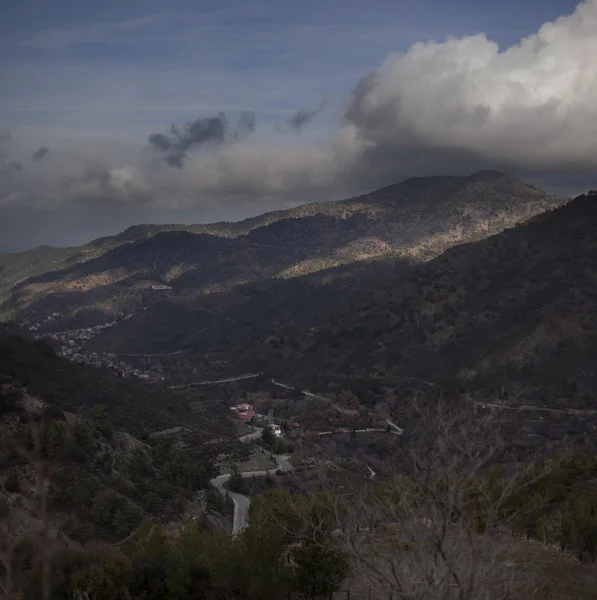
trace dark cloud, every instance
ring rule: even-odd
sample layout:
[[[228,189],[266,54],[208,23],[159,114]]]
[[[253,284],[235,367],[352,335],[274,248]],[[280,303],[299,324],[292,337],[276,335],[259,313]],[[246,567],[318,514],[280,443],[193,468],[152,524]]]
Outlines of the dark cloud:
[[[209,145],[219,145],[227,141],[238,141],[244,139],[254,132],[256,127],[254,113],[246,112],[239,117],[235,127],[231,128],[224,112],[214,117],[200,118],[186,125],[181,130],[177,125],[172,125],[168,134],[154,133],[149,136],[149,144],[155,149],[164,154],[165,162],[172,167],[182,168],[190,150]]]
[[[244,112],[239,118],[237,122],[237,126],[234,135],[235,139],[239,141],[246,138],[254,132],[256,128],[256,118],[254,113],[250,112]]]
[[[49,147],[47,146],[41,146],[33,153],[32,158],[34,161],[38,162],[44,159],[49,153]]]
[[[164,134],[157,133],[149,135],[149,143],[155,148],[163,152],[168,152],[173,148],[173,143],[170,138],[170,137]]]
[[[0,162],[0,174],[9,174],[13,172],[21,172],[23,169],[23,164],[17,161],[10,161],[8,162]]]
[[[275,127],[279,131],[289,130],[298,133],[312,121],[314,117],[322,111],[327,104],[327,100],[324,100],[319,106],[313,109],[300,108],[281,126],[279,125]]]

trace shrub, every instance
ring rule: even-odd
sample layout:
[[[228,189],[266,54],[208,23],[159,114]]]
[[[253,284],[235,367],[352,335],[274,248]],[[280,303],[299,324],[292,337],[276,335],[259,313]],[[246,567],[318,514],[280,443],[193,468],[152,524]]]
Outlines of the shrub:
[[[74,573],[71,578],[71,594],[88,590],[96,597],[105,600],[119,600],[124,597],[133,578],[133,572],[130,560],[116,552],[105,557],[103,561],[91,564]]]
[[[7,477],[4,484],[5,489],[10,493],[20,493],[20,484],[18,476],[16,472],[12,471]]]
[[[17,411],[18,403],[22,396],[22,389],[11,387],[6,390],[0,390],[0,415],[9,413]]]

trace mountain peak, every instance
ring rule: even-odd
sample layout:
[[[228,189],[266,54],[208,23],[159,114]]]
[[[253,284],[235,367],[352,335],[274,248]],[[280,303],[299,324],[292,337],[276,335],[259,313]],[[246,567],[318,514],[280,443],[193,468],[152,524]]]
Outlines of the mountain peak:
[[[507,178],[505,179],[517,180],[517,178],[511,176],[505,173],[499,171],[493,170],[482,170],[474,173],[468,177],[468,179],[481,180],[502,179]]]
[[[412,177],[405,180],[398,184],[388,187],[392,188],[402,187],[419,189],[431,186],[436,187],[459,186],[472,181],[475,182],[499,182],[525,183],[518,179],[505,173],[494,170],[482,170],[469,175],[460,176],[456,175],[439,175]]]

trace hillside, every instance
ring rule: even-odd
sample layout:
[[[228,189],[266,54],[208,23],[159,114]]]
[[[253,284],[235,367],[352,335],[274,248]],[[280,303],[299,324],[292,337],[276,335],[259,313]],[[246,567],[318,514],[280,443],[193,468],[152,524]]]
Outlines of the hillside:
[[[177,301],[164,297],[148,298],[146,309],[112,327],[102,330],[85,344],[86,349],[99,352],[132,353],[160,353],[178,351],[193,354],[230,350],[252,344],[283,326],[309,327],[322,322],[346,307],[364,291],[382,286],[386,281],[408,272],[411,261],[389,258],[377,258],[330,269],[313,274],[280,281],[274,279],[256,283],[240,285],[232,290],[207,294],[193,302]]]
[[[261,345],[263,364],[274,365],[281,371],[303,374],[343,374],[394,380],[408,377],[463,387],[493,389],[515,384],[532,391],[538,401],[579,398],[593,406],[596,400],[594,393],[597,376],[594,366],[597,355],[597,193],[591,193],[507,231],[480,241],[452,248],[439,257],[417,268],[408,276],[388,282],[384,289],[369,293],[321,327],[307,331],[284,330]],[[247,362],[256,361],[253,350]]]
[[[220,437],[225,448],[236,437],[230,424],[224,417],[228,415],[226,405],[220,408],[206,397],[182,397],[159,387],[145,385],[136,379],[118,377],[107,369],[99,369],[66,360],[58,356],[52,348],[43,342],[24,338],[17,332],[0,324],[0,373],[23,385],[31,395],[71,412],[83,411],[86,415],[97,405],[104,405],[115,426],[137,436],[142,437],[183,424],[189,428],[187,438],[200,450],[203,443]],[[204,407],[199,402],[199,410],[190,406],[197,406],[197,401],[203,401]]]
[[[390,204],[398,211],[405,211],[411,221],[416,222],[416,215],[407,213],[418,210],[417,200],[437,205],[443,203],[444,207],[452,207],[464,217],[472,220],[500,216],[503,221],[520,221],[557,203],[558,199],[515,179],[496,172],[484,171],[469,177],[439,177],[415,178],[354,198],[338,201],[304,204],[289,209],[270,212],[238,222],[221,222],[210,224],[147,224],[135,225],[116,235],[99,238],[82,246],[62,248],[43,246],[17,254],[0,254],[0,300],[4,297],[11,287],[25,280],[45,273],[62,270],[94,259],[119,246],[145,240],[164,232],[185,232],[231,238],[243,236],[254,230],[285,220],[294,220],[321,215],[343,220],[357,214],[363,214],[373,219],[392,212]],[[479,222],[480,231],[488,227],[486,223]],[[453,202],[457,196],[462,202]]]
[[[50,328],[60,329],[101,324],[120,314],[137,314],[155,300],[156,294],[146,294],[152,284],[167,284],[172,287],[167,299],[184,310],[194,310],[198,299],[215,292],[228,292],[251,283],[274,282],[307,275],[360,261],[386,256],[418,262],[429,260],[454,245],[483,238],[563,203],[563,199],[551,196],[504,174],[487,171],[467,177],[434,177],[413,179],[349,200],[307,205],[264,215],[235,224],[219,224],[207,226],[140,226],[132,228],[113,238],[105,238],[80,249],[41,249],[15,256],[0,257],[0,281],[5,299],[0,309],[0,316],[40,323],[51,320]]]
[[[17,536],[32,531],[38,524],[37,508],[30,498],[35,497],[42,463],[52,470],[52,484],[48,497],[52,527],[81,542],[89,538],[118,539],[124,537],[145,518],[164,520],[179,519],[192,503],[198,490],[206,487],[210,475],[216,472],[213,464],[222,452],[244,456],[245,448],[239,443],[230,419],[228,406],[204,395],[178,395],[164,389],[117,377],[107,371],[73,363],[59,357],[45,343],[24,338],[3,325],[0,332],[0,520],[10,515],[11,532]]]

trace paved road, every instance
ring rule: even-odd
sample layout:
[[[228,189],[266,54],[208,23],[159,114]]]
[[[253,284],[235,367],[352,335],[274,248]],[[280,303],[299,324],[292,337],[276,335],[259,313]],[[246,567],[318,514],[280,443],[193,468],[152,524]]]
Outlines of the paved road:
[[[404,431],[404,430],[394,423],[388,419],[386,419],[387,424],[393,429],[392,433],[396,435],[402,435]]]
[[[233,524],[232,531],[233,535],[240,533],[247,525],[250,497],[226,490],[226,484],[230,478],[231,474],[223,474],[211,480],[212,486],[225,496],[227,492],[234,505]],[[293,470],[289,455],[274,456],[278,467],[283,473]],[[350,413],[359,412],[342,408],[326,397],[317,395],[305,390],[301,394],[325,401],[342,413]],[[203,382],[193,385],[198,385],[210,383],[221,383],[259,376],[261,374],[248,374],[233,378],[212,382]],[[267,476],[268,470],[241,472],[241,477],[246,478]],[[260,428],[251,433],[241,437],[239,441],[248,441],[258,438],[264,429]],[[401,435],[404,430],[388,419],[387,423],[392,429],[392,434]],[[293,391],[293,387],[276,381],[272,377],[271,382],[276,385]],[[367,465],[371,478],[375,478],[375,472]],[[373,431],[385,431],[378,429],[364,429],[356,432]],[[325,434],[329,432],[321,432]]]
[[[256,428],[254,432],[250,434],[245,435],[239,438],[239,441],[244,442],[259,438],[262,434],[263,430],[263,428]]]
[[[476,401],[472,400],[469,395],[469,398],[475,405],[485,408],[494,408],[502,410],[521,411],[546,412],[556,414],[588,415],[593,415],[597,414],[597,410],[571,409],[560,409],[538,406],[529,405],[511,406],[495,403]]]
[[[364,429],[349,430],[341,433],[354,433],[356,434],[372,432],[382,432],[386,433],[388,431],[387,428],[368,428]],[[392,427],[390,433],[394,435],[402,435],[403,431],[400,427],[389,421],[386,422]],[[323,431],[318,433],[319,436],[334,435],[338,433],[334,431]]]
[[[225,497],[227,491],[234,505],[232,534],[235,535],[241,532],[247,525],[248,515],[251,499],[247,496],[231,492],[226,489],[225,485],[230,479],[231,474],[223,474],[211,480],[211,484]],[[282,472],[287,472],[293,469],[289,459],[289,455],[274,456],[278,467]],[[261,470],[240,473],[243,478],[264,477],[271,471]]]
[[[335,403],[330,399],[320,395],[314,394],[307,390],[302,390],[301,393],[306,396],[321,400],[329,404],[340,413],[354,416],[359,414],[359,410],[347,409],[342,407]],[[273,377],[271,380],[272,384],[290,390],[294,390],[295,388],[277,381]]]
[[[293,467],[290,461],[291,456],[288,454],[284,455],[278,455],[274,456],[277,463],[278,468],[283,472],[288,472],[293,470]]]
[[[169,353],[151,354],[117,354],[118,356],[133,357],[165,357],[177,355],[181,354],[183,352],[180,350],[177,351]]]
[[[174,390],[179,389],[184,389],[190,387],[216,384],[223,383],[228,383],[258,377],[264,373],[252,373],[250,374],[246,374],[234,377],[231,377],[218,380],[196,382],[170,387]]]
[[[328,398],[320,395],[314,394],[306,390],[300,392],[306,396],[312,397],[326,402],[339,412],[345,414],[354,415],[358,415],[360,411],[343,408]],[[392,433],[395,435],[402,435],[404,430],[387,418],[386,422],[392,429]],[[290,390],[294,390],[295,388],[277,381],[272,377],[271,382],[275,385]],[[358,433],[369,431],[379,431],[379,429],[367,429],[363,430],[357,430]],[[326,435],[332,432],[321,432],[320,435]]]

